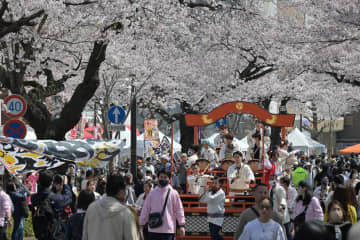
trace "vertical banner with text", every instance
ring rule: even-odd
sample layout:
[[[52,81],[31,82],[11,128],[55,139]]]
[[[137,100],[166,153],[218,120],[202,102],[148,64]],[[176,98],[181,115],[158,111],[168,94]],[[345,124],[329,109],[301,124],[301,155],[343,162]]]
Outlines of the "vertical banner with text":
[[[149,157],[156,157],[156,155],[159,155],[160,151],[159,152],[160,139],[158,125],[158,121],[156,120],[145,120],[144,123],[145,132],[144,133],[144,158]]]

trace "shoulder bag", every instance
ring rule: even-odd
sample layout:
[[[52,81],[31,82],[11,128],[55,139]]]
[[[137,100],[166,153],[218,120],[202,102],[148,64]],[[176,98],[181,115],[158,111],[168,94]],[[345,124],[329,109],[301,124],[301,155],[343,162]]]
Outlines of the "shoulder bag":
[[[158,212],[150,213],[149,215],[148,226],[151,228],[156,228],[160,227],[163,223],[163,217],[164,213],[167,203],[170,191],[170,187],[167,193],[166,199],[163,207],[162,212]]]
[[[306,216],[306,212],[308,208],[309,203],[305,208],[303,212],[302,212],[294,218],[294,225],[295,231],[296,233],[305,222]]]

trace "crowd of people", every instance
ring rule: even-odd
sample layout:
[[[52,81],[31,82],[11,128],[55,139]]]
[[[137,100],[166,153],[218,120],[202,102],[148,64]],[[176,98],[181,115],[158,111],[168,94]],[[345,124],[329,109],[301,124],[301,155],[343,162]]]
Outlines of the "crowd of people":
[[[193,195],[195,200],[206,204],[208,229],[212,240],[223,240],[222,228],[226,211],[225,202],[236,202],[238,197],[252,195],[256,203],[241,213],[234,235],[236,240],[331,239],[337,240],[356,239],[356,234],[360,229],[356,224],[359,218],[360,182],[358,174],[360,166],[358,157],[354,154],[346,158],[335,156],[327,157],[323,154],[318,156],[306,156],[302,151],[293,151],[290,144],[285,140],[278,146],[269,149],[269,131],[259,121],[255,128],[248,136],[249,150],[242,152],[234,137],[225,126],[220,126],[220,132],[213,147],[207,140],[201,142],[201,146],[194,145],[190,147],[188,153],[182,153],[177,160],[172,161],[169,155],[161,155],[158,160],[148,157],[139,165],[135,180],[131,174],[126,161],[120,168],[107,173],[100,169],[76,169],[76,165],[69,165],[65,171],[49,170],[27,174],[23,179],[17,177],[12,179],[0,190],[0,239],[6,239],[6,231],[9,226],[13,227],[12,240],[24,239],[24,219],[31,216],[35,237],[41,240],[64,239],[68,240],[147,239],[155,240],[174,239],[176,235],[184,237],[186,233],[184,208],[180,194]],[[261,172],[260,177],[254,177]]]

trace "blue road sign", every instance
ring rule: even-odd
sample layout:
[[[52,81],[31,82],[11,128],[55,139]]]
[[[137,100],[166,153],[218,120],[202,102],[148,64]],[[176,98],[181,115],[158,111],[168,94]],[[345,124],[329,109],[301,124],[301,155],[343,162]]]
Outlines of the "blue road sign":
[[[110,108],[108,112],[108,118],[111,123],[115,124],[119,124],[125,120],[125,116],[126,114],[124,110],[119,106],[114,106]]]
[[[6,122],[3,128],[3,134],[8,137],[16,138],[20,138],[21,139],[25,138],[27,130],[25,125],[24,122],[14,119],[12,120],[8,120],[10,121]]]
[[[223,118],[217,121],[216,122],[216,127],[219,128],[220,128],[221,125],[227,125],[227,119],[225,118]]]

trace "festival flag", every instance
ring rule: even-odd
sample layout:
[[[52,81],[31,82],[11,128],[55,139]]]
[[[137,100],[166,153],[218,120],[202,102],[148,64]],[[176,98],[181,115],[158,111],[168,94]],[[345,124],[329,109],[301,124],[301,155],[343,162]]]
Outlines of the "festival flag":
[[[50,140],[23,140],[4,137],[0,137],[0,158],[10,173],[23,173],[46,168],[54,168],[60,166],[66,162],[72,162],[83,166],[102,167],[106,164],[118,154],[119,154],[125,144],[123,141],[117,140],[112,140],[106,141],[93,139],[83,140],[58,141]]]

